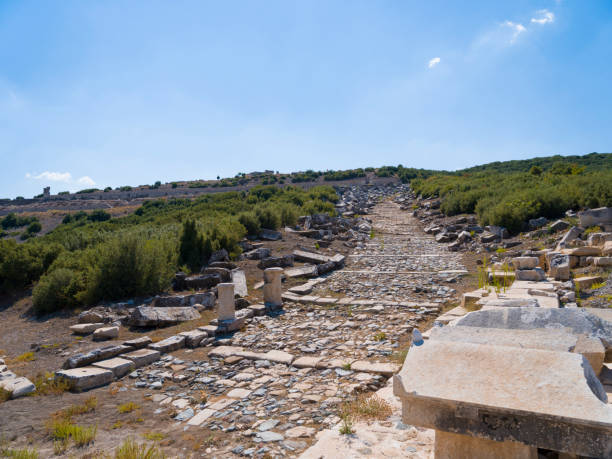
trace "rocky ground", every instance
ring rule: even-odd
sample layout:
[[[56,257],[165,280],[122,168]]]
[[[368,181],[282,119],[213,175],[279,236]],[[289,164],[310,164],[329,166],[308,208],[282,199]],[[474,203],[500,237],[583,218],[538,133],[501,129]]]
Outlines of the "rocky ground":
[[[370,234],[349,244],[354,246],[343,268],[318,279],[313,292],[293,301],[285,301],[283,309],[277,313],[252,318],[243,330],[217,339],[214,346],[178,350],[164,355],[161,360],[137,370],[110,386],[86,392],[98,398],[100,416],[84,415],[75,421],[85,424],[97,422],[99,431],[96,441],[83,449],[69,446],[64,454],[91,457],[115,447],[128,435],[147,443],[146,438],[156,438],[158,445],[170,455],[202,457],[297,457],[316,441],[316,433],[337,426],[344,403],[363,393],[370,393],[386,386],[389,377],[397,368],[414,327],[425,329],[446,306],[454,303],[473,280],[463,276],[462,255],[449,252],[431,236],[423,234],[417,221],[410,212],[400,210],[395,188],[374,191],[359,207],[373,224]],[[84,395],[66,394],[28,397],[4,403],[1,408],[12,421],[1,426],[1,434],[14,444],[34,444],[43,457],[53,454],[53,445],[45,429],[45,422],[58,408],[81,401]],[[111,408],[129,400],[139,405],[134,414],[121,414]],[[49,371],[55,370],[72,349],[63,347],[49,362],[55,362]],[[249,291],[253,285],[254,267],[246,268]],[[84,350],[95,346],[86,339],[72,346]],[[328,252],[338,251],[340,241],[332,241]],[[128,339],[135,336],[123,330],[119,338]],[[300,283],[295,280],[289,280],[282,290]],[[37,354],[54,351],[44,344]],[[34,405],[39,407],[36,415],[27,415]],[[28,364],[14,363],[15,369],[26,368]],[[170,335],[180,327],[174,327],[160,336]],[[302,244],[312,244],[311,239],[300,238]],[[27,308],[27,298],[22,300],[22,308]],[[407,189],[400,189],[400,195],[406,195]],[[245,351],[255,354],[243,358]],[[195,325],[187,323],[182,329]]]

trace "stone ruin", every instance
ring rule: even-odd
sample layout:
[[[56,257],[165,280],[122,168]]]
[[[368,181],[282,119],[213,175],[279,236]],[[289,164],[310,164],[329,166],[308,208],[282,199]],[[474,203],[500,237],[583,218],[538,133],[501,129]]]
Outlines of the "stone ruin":
[[[426,335],[427,340],[410,348],[402,369],[393,379],[394,392],[402,401],[402,419],[404,423],[435,430],[435,458],[525,458],[556,457],[565,459],[583,457],[612,458],[612,408],[608,400],[612,382],[612,373],[606,364],[612,362],[612,325],[606,310],[560,307],[555,290],[562,290],[564,284],[554,280],[556,265],[549,260],[549,279],[537,264],[546,264],[546,257],[521,257],[512,259],[517,280],[507,290],[495,292],[482,289],[464,295],[463,304],[438,318],[437,324]]]

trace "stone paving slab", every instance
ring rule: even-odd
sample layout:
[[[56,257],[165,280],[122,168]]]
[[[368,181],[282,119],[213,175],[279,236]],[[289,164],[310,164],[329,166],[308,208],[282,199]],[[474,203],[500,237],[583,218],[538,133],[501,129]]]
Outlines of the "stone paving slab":
[[[167,353],[185,347],[185,343],[186,339],[185,336],[178,335],[174,335],[158,342],[157,343],[153,343],[148,346],[150,349],[158,351],[162,353]]]
[[[112,371],[114,376],[117,378],[120,378],[131,372],[135,368],[135,364],[132,360],[116,357],[111,359],[105,360],[92,364],[92,366]]]
[[[150,364],[157,361],[161,359],[161,354],[159,351],[148,349],[140,349],[135,351],[120,355],[124,358],[130,360],[134,362],[135,368],[139,368]]]
[[[72,391],[81,391],[90,389],[108,384],[113,381],[113,372],[107,369],[92,367],[83,367],[79,368],[69,369],[57,371],[55,374],[55,379],[65,379],[70,385]]]

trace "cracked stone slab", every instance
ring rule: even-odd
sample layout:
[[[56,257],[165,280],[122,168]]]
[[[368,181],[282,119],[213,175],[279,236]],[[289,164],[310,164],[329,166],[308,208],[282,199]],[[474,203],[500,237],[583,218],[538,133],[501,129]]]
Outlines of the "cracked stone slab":
[[[54,374],[56,379],[65,379],[70,385],[71,390],[78,391],[86,390],[109,384],[113,381],[113,372],[107,369],[92,367],[83,367],[58,371]]]
[[[603,388],[584,357],[578,354],[535,349],[515,348],[509,353],[509,347],[430,340],[425,345],[410,348],[401,373],[393,377],[394,393],[403,400],[403,423],[500,441],[514,441],[537,447],[589,456],[606,457],[612,453],[612,411]]]
[[[124,358],[133,361],[136,369],[150,364],[157,361],[161,359],[161,353],[158,351],[150,349],[140,349],[135,351],[120,355]]]

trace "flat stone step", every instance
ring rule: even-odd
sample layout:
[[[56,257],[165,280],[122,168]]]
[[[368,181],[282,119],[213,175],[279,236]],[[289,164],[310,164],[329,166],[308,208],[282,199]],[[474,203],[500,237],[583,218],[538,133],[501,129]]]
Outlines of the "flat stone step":
[[[156,343],[153,343],[148,346],[150,349],[158,351],[162,353],[168,353],[181,348],[184,348],[186,339],[185,336],[176,335],[167,338],[163,340]]]
[[[122,358],[128,359],[134,362],[135,368],[138,368],[149,365],[161,359],[161,354],[159,351],[150,349],[141,349],[121,355]]]
[[[131,372],[135,367],[135,363],[131,360],[118,357],[94,363],[92,366],[99,368],[110,370],[116,378],[120,378]]]
[[[92,366],[93,367],[84,367],[57,371],[55,374],[55,379],[65,379],[69,384],[72,391],[82,391],[109,384],[113,381],[113,372],[109,370],[101,368],[97,368]]]

